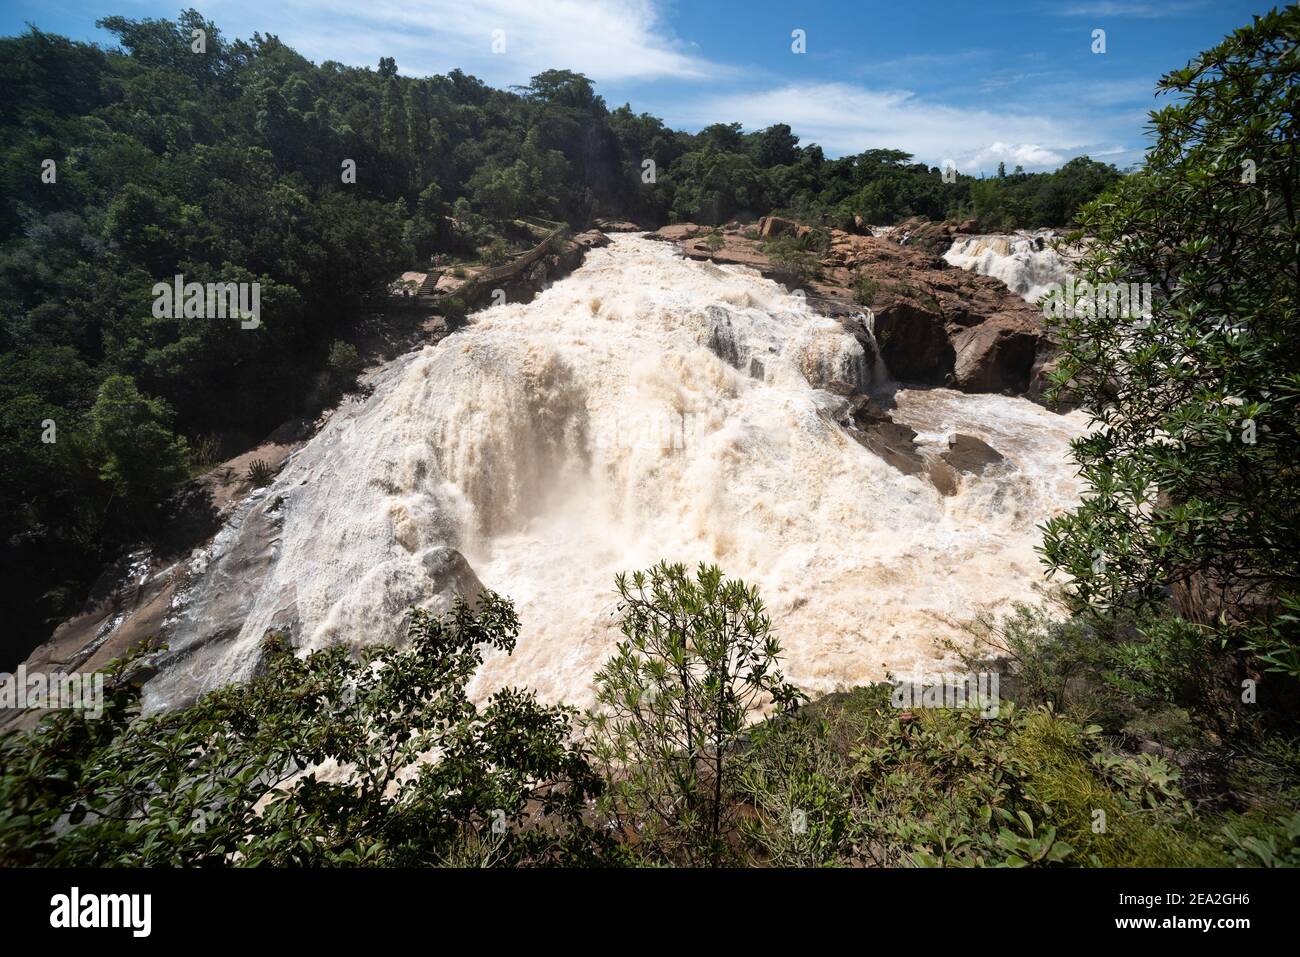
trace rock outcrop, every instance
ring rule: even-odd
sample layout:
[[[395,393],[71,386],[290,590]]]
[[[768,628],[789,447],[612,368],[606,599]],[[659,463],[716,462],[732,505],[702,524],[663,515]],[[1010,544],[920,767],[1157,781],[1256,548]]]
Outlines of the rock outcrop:
[[[756,226],[759,237],[763,239],[768,239],[787,234],[791,234],[797,237],[802,237],[812,232],[812,227],[801,225],[794,221],[786,218],[775,216],[764,216],[759,219]]]
[[[500,289],[508,302],[529,302],[547,283],[563,277],[578,267],[591,249],[608,245],[610,240],[602,231],[593,229],[576,235],[562,243],[543,243],[528,253],[502,265],[472,275],[455,293],[466,307],[472,308],[488,304],[495,290]]]
[[[913,475],[926,473],[928,466],[915,442],[917,433],[912,428],[898,423],[870,397],[863,395],[856,395],[850,398],[849,419],[854,429],[850,433],[861,443],[904,474]]]
[[[982,475],[986,469],[1004,462],[1006,458],[980,438],[958,432],[949,438],[947,449],[936,455],[933,448],[924,449],[918,444],[916,431],[905,424],[898,422],[871,397],[861,394],[849,396],[847,408],[839,420],[853,438],[903,474],[917,476],[929,481],[943,496],[954,496],[960,488],[962,474]]]
[[[639,232],[644,231],[644,227],[630,221],[607,218],[597,218],[592,221],[593,230],[605,233]]]
[[[786,234],[805,235],[812,229],[784,218],[768,216],[750,230],[731,225],[718,229],[679,223],[659,230],[656,237],[678,243],[687,257],[754,268],[773,279],[803,288],[813,306],[830,315],[849,315],[867,305],[874,315],[874,335],[890,373],[900,381],[929,385],[942,385],[970,392],[1006,392],[1039,397],[1042,374],[1051,354],[1039,313],[998,280],[953,268],[930,248],[938,236],[946,249],[956,228],[950,224],[904,222],[887,239],[829,230],[830,243],[813,276],[793,276],[789,264],[774,262],[762,247],[768,239]]]

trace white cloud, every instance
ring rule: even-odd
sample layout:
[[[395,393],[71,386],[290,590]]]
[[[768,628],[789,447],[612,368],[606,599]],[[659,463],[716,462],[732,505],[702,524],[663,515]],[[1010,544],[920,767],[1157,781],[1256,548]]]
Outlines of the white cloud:
[[[225,10],[260,32],[274,33],[312,59],[336,59],[356,65],[371,65],[381,52],[395,57],[404,74],[442,73],[456,66],[495,84],[518,83],[545,69],[573,69],[601,82],[674,78],[698,80],[720,76],[727,71],[694,54],[671,33],[654,0],[368,0],[295,0],[281,8],[259,6],[246,0],[210,3],[216,21],[226,25]],[[504,31],[505,52],[493,53],[493,32]],[[247,32],[226,27],[227,34]]]
[[[947,159],[964,172],[993,169],[1001,161],[1031,169],[1054,167],[1079,151],[1080,140],[1068,124],[1047,116],[1006,114],[977,109],[965,109],[927,102],[909,91],[875,90],[849,84],[828,83],[787,86],[771,90],[704,97],[675,111],[672,119],[697,124],[738,121],[748,130],[780,122],[788,123],[804,143],[817,142],[832,154],[856,153],[869,148],[898,148],[913,154],[921,161],[940,166]]]
[[[974,155],[967,157],[964,168],[987,169],[1003,162],[1011,169],[1018,165],[1027,168],[1053,167],[1061,164],[1067,158],[1061,154],[1032,143],[1013,144],[998,142],[994,142]],[[957,160],[956,165],[962,169],[962,163]]]

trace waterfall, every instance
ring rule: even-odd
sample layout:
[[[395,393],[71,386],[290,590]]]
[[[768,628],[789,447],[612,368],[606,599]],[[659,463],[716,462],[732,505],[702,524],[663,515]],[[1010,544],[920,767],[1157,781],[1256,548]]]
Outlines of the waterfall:
[[[1003,466],[964,480],[958,495],[944,498],[922,477],[904,476],[857,442],[839,421],[847,393],[885,387],[867,316],[857,334],[751,270],[683,260],[673,246],[625,233],[528,304],[505,304],[480,311],[454,335],[389,363],[371,378],[369,395],[351,399],[287,463],[273,483],[242,501],[214,542],[192,558],[165,629],[170,648],[145,690],[147,708],[167,707],[258,671],[260,642],[268,628],[284,631],[299,650],[402,640],[407,607],[445,608],[457,593],[471,597],[484,585],[515,599],[523,628],[515,655],[490,657],[471,690],[478,695],[505,684],[533,687],[546,699],[591,703],[591,678],[617,641],[613,575],[664,560],[711,562],[759,587],[782,640],[788,677],[812,693],[882,678],[941,658],[941,640],[961,635],[954,622],[983,606],[1030,598],[1040,576],[1035,525],[1079,496],[1067,445],[1084,427],[1081,415],[1058,416],[1022,399],[934,390],[897,392],[895,414],[937,448],[953,430],[983,436],[1008,458]]]
[[[1071,275],[1070,262],[1051,247],[1050,242],[1054,235],[1050,230],[1002,235],[967,236],[956,238],[944,258],[950,265],[999,279],[1013,292],[1034,305],[1055,284],[1058,289]]]

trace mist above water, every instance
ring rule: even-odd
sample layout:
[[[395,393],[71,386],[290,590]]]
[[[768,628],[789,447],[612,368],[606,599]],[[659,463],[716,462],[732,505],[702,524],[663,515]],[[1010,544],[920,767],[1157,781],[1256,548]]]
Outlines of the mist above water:
[[[458,592],[471,598],[481,584],[514,598],[523,628],[515,655],[491,657],[475,682],[477,694],[504,684],[532,687],[547,699],[589,704],[592,677],[617,641],[613,576],[659,561],[711,562],[759,587],[784,647],[786,675],[810,693],[876,680],[938,659],[941,639],[961,635],[956,622],[983,606],[1028,597],[1041,575],[1036,524],[1077,500],[1079,490],[1066,446],[1084,427],[1082,415],[1058,416],[1022,399],[937,390],[896,392],[896,414],[937,451],[955,430],[983,437],[1007,459],[982,476],[966,476],[957,495],[945,499],[923,478],[904,476],[861,445],[838,422],[845,392],[890,389],[870,342],[810,310],[801,298],[748,270],[683,260],[672,245],[624,234],[527,305],[502,305],[473,315],[464,330],[380,369],[369,397],[353,400],[292,458],[271,486],[250,496],[210,547],[196,556],[170,622],[170,656],[145,690],[149,707],[164,707],[254,672],[266,629],[283,629],[301,649],[401,640],[408,606],[444,608]]]

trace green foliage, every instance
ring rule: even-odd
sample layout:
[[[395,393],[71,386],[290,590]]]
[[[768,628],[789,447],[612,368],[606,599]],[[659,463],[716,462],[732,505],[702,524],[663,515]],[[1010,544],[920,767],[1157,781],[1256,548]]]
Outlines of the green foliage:
[[[1045,225],[1065,226],[1073,224],[1080,206],[1103,193],[1122,177],[1114,167],[1083,156],[1071,160],[1052,173],[1028,175],[1018,168],[1012,174],[970,182],[970,213],[983,229],[990,232]]]
[[[981,613],[967,625],[975,648],[953,647],[973,670],[993,663],[1016,683],[1015,700],[1036,705],[1048,705],[1058,710],[1085,707],[1095,712],[1102,704],[1102,688],[1086,680],[1108,664],[1107,652],[1097,633],[1102,624],[1080,617],[1060,616],[1068,597],[1058,593],[1053,601],[1042,604],[1015,603],[1009,615],[999,616]]]
[[[854,789],[853,760],[835,745],[829,721],[817,718],[794,716],[768,721],[751,732],[749,744],[741,760],[736,790],[739,802],[753,808],[753,816],[743,819],[741,829],[758,862],[767,866],[788,867],[824,866],[839,863],[850,851],[855,829],[853,810]]]
[[[504,240],[498,238],[493,240],[480,250],[480,257],[485,264],[492,266],[503,264],[510,258],[512,252],[509,246]]]
[[[143,396],[129,376],[113,375],[104,380],[89,415],[90,434],[102,453],[101,478],[109,484],[114,495],[140,506],[152,504],[160,494],[188,476],[188,448],[185,440],[174,435],[166,427],[171,415],[162,401]]]
[[[854,301],[858,304],[869,308],[880,288],[880,283],[871,277],[863,275],[856,278],[853,283],[854,295]]]
[[[803,237],[799,237],[792,233],[786,233],[760,243],[760,250],[768,256],[772,264],[796,282],[805,282],[815,277],[820,271],[820,258],[814,243]]]
[[[274,633],[264,643],[265,673],[245,684],[210,693],[189,709],[144,717],[130,667],[117,667],[103,718],[91,721],[74,712],[56,712],[33,731],[0,738],[0,860],[11,865],[92,866],[395,866],[463,864],[474,856],[505,865],[586,861],[601,841],[582,824],[582,809],[601,787],[582,748],[572,742],[573,709],[541,705],[527,692],[504,688],[478,708],[464,692],[487,650],[510,653],[519,625],[510,602],[485,591],[472,609],[461,601],[444,617],[413,610],[407,647],[370,647],[358,661],[341,646],[300,658]]]
[[[711,144],[701,150],[687,153],[673,164],[670,174],[676,186],[671,212],[675,219],[713,225],[724,223],[738,214],[760,215],[770,208],[762,172],[745,153],[720,151]]]
[[[1224,836],[1231,850],[1233,860],[1238,866],[1257,867],[1300,867],[1300,811],[1286,815],[1279,815],[1271,822],[1271,826],[1264,828],[1239,822],[1225,826]]]
[[[340,339],[331,343],[326,363],[326,370],[332,385],[340,391],[353,387],[363,367],[363,363],[355,346]]]
[[[256,459],[249,463],[247,478],[254,488],[264,487],[270,484],[275,475],[269,463],[261,459]]]
[[[618,580],[623,643],[596,678],[598,707],[581,721],[572,707],[540,705],[529,693],[505,688],[477,707],[465,692],[488,652],[511,652],[520,627],[510,603],[489,591],[441,616],[414,610],[405,648],[371,647],[357,657],[341,646],[298,657],[281,634],[267,633],[253,680],[211,693],[189,708],[143,717],[138,684],[151,673],[147,659],[113,664],[101,719],[56,711],[33,730],[0,737],[0,864],[65,866],[504,866],[550,864],[825,866],[1294,866],[1300,846],[1294,804],[1300,793],[1300,753],[1293,739],[1273,738],[1231,763],[1224,784],[1245,810],[1194,813],[1179,765],[1163,757],[1120,751],[1117,737],[1049,707],[1018,707],[1006,700],[992,717],[977,709],[895,708],[888,685],[861,688],[808,703],[777,671],[779,651],[756,591],[714,569],[663,565]],[[1006,631],[1032,631],[1024,620]]]
[[[731,844],[739,762],[736,752],[748,722],[764,707],[790,711],[803,697],[777,670],[780,648],[756,590],[737,580],[727,580],[717,567],[700,565],[693,579],[682,565],[662,563],[645,572],[617,576],[622,641],[615,654],[595,676],[598,707],[589,717],[594,754],[611,772],[610,789],[600,811],[626,833],[636,833],[636,851],[649,862],[716,866],[732,860],[737,850]]]
[[[839,720],[848,722],[857,757],[855,799],[856,842],[874,863],[925,866],[1046,866],[1054,864],[1156,866],[1217,860],[1213,846],[1186,832],[1192,825],[1186,804],[1172,783],[1173,771],[1165,767],[1164,790],[1152,787],[1153,805],[1141,806],[1128,798],[1147,765],[1129,774],[1126,757],[1108,759],[1095,727],[1084,727],[1048,709],[1020,709],[1005,704],[999,716],[987,719],[974,710],[923,709],[903,716],[887,707],[887,693],[861,692],[843,706]],[[1124,763],[1125,771],[1115,771],[1115,761]]]
[[[1157,140],[1142,172],[1119,183],[1109,195],[1084,207],[1079,225],[1093,237],[1078,268],[1089,283],[1151,283],[1155,299],[1150,321],[1101,309],[1061,311],[1053,323],[1063,351],[1054,381],[1082,399],[1096,427],[1073,445],[1087,489],[1083,506],[1046,524],[1043,551],[1049,565],[1072,576],[1080,600],[1103,612],[1139,615],[1144,641],[1124,652],[1123,669],[1142,689],[1184,707],[1220,733],[1238,732],[1251,719],[1284,710],[1300,676],[1300,636],[1293,613],[1300,590],[1300,475],[1294,464],[1300,423],[1300,345],[1294,333],[1300,277],[1278,264],[1291,261],[1300,235],[1300,157],[1297,153],[1295,58],[1300,12],[1294,7],[1258,19],[1159,84],[1180,98],[1151,115]],[[1242,700],[1242,681],[1266,670],[1257,705]],[[1164,609],[1171,589],[1181,621],[1170,620]]]

